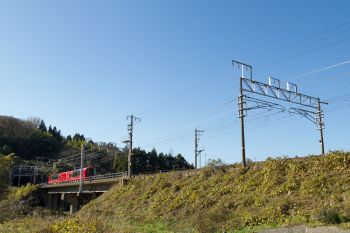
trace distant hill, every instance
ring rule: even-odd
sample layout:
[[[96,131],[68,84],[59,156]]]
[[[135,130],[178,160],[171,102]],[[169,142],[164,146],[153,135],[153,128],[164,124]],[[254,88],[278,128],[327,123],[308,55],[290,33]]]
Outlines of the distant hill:
[[[38,157],[48,158],[49,156],[53,156],[59,153],[64,147],[64,138],[60,135],[60,131],[55,130],[47,131],[43,121],[37,118],[32,118],[27,120],[23,120],[12,117],[4,116],[0,116],[0,154],[6,154],[14,153],[23,159],[30,160],[34,160]],[[43,130],[40,126],[45,127]]]

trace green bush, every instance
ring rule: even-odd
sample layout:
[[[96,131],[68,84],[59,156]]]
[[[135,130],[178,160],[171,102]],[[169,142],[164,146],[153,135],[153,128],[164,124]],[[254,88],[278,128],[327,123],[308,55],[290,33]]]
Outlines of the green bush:
[[[337,210],[333,209],[322,209],[319,214],[318,216],[318,220],[326,224],[338,224],[343,222],[343,217],[339,214]]]

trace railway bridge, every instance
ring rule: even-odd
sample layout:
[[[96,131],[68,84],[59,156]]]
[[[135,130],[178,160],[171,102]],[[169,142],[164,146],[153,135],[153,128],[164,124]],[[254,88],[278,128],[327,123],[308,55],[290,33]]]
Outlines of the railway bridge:
[[[44,206],[51,209],[56,210],[60,210],[69,211],[73,213],[80,209],[81,206],[87,203],[91,200],[97,197],[111,188],[114,184],[118,184],[123,185],[127,183],[127,175],[126,171],[121,173],[114,173],[102,175],[92,176],[82,181],[82,188],[80,191],[80,182],[69,182],[63,183],[49,184],[45,183],[41,184],[42,198],[44,202]]]

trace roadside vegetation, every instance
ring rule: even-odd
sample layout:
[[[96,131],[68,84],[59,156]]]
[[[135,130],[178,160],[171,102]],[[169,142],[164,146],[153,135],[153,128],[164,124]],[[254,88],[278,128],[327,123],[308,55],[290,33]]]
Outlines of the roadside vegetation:
[[[54,218],[47,215],[41,217],[28,214],[19,221],[6,221],[1,227],[21,228],[30,222],[39,220],[41,228],[35,232],[49,232],[53,233],[70,232],[255,232],[260,229],[282,226],[290,226],[302,224],[307,224],[312,226],[325,225],[335,225],[345,228],[350,228],[350,152],[335,151],[323,156],[310,156],[302,158],[286,158],[268,159],[264,162],[250,163],[249,169],[244,169],[238,164],[218,167],[212,166],[199,170],[188,171],[139,176],[129,181],[128,185],[122,186],[116,185],[109,191],[86,205],[74,216],[59,216]],[[21,191],[16,191],[22,198],[28,187]]]
[[[337,151],[323,156],[311,156],[303,158],[286,158],[268,159],[264,162],[252,163],[249,169],[243,169],[239,164],[220,167],[208,167],[199,171],[178,172],[138,177],[132,180],[125,186],[115,186],[108,192],[85,206],[73,219],[67,219],[54,224],[68,225],[73,223],[82,227],[89,223],[91,232],[251,232],[270,227],[300,225],[298,224],[321,225],[331,225],[335,224],[349,229],[350,213],[350,153]],[[51,226],[51,232],[63,232]]]
[[[315,225],[337,225],[346,228],[350,228],[350,153],[346,152],[336,151],[323,156],[310,156],[303,158],[286,158],[268,159],[264,162],[250,163],[249,169],[243,169],[239,164],[219,167],[212,166],[196,171],[172,172],[161,174],[135,177],[125,186],[117,185],[100,197],[83,207],[81,211],[74,216],[57,216],[50,214],[43,215],[21,210],[22,214],[17,216],[15,221],[11,217],[4,220],[0,228],[13,229],[21,229],[32,221],[39,222],[33,232],[179,232],[255,232],[259,229],[281,226],[289,226],[301,224]],[[1,210],[9,209],[2,204],[11,201],[10,206],[18,206],[19,200],[25,200],[29,193],[33,193],[36,187],[28,186],[15,191],[13,190],[6,196],[11,197],[1,201]]]

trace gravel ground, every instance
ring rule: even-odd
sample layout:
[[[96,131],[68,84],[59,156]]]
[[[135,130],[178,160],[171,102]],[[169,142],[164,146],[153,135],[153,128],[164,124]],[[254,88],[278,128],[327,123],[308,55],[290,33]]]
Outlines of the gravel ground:
[[[350,230],[343,230],[338,228],[334,226],[317,227],[313,228],[306,226],[295,226],[297,227],[287,228],[281,228],[266,230],[260,231],[260,233],[350,233]]]

